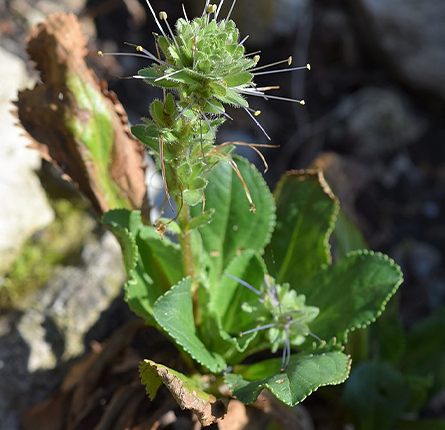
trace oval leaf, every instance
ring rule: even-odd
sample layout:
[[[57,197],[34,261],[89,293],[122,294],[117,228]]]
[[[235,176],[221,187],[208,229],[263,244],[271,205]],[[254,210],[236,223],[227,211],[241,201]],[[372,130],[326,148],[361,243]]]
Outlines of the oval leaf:
[[[294,406],[302,401],[321,386],[341,384],[348,378],[351,362],[350,357],[338,351],[334,351],[321,354],[300,354],[292,356],[288,365],[284,372],[280,372],[281,359],[267,360],[250,366],[246,366],[242,376],[237,374],[227,374],[225,380],[232,392],[238,400],[246,404],[250,404],[255,402],[262,389],[267,388],[281,401],[290,406]],[[249,381],[245,378],[250,377],[262,378]]]
[[[264,180],[258,170],[245,159],[237,156],[235,159],[241,174],[250,192],[253,201],[256,207],[256,213],[252,213],[241,181],[228,163],[221,163],[211,170],[207,176],[209,183],[206,189],[205,198],[205,205],[206,209],[210,208],[215,210],[212,222],[200,229],[205,249],[211,257],[212,265],[211,280],[215,281],[227,265],[235,256],[239,252],[246,249],[251,249],[261,252],[269,240],[275,223],[275,206],[273,198]],[[202,206],[198,205],[190,210],[195,217],[202,212]]]
[[[375,320],[383,311],[388,301],[403,281],[403,276],[399,267],[389,258],[382,254],[369,251],[355,251],[334,266],[331,266],[313,279],[305,292],[308,303],[320,308],[319,316],[311,324],[311,330],[318,336],[326,340],[352,330],[365,327]]]
[[[155,302],[154,309],[154,316],[157,322],[175,341],[180,346],[198,362],[213,372],[219,372],[225,369],[227,366],[222,357],[218,354],[209,352],[197,335],[193,313],[193,306],[191,294],[191,281],[189,277],[181,281],[170,289]]]
[[[300,293],[305,294],[304,283],[319,272],[322,266],[331,263],[330,247],[328,241],[334,225],[339,206],[337,198],[333,194],[325,180],[321,171],[292,171],[283,176],[274,192],[277,208],[277,224],[270,243],[265,254],[270,273],[277,273],[277,283],[287,282]]]

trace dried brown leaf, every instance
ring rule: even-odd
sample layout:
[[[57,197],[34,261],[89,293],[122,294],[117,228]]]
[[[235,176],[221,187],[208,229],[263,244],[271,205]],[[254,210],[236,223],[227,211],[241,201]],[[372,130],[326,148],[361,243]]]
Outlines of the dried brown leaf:
[[[42,83],[37,84],[34,89],[20,92],[16,104],[18,118],[32,141],[31,147],[39,150],[43,158],[49,160],[78,186],[83,194],[91,201],[97,212],[101,214],[114,207],[141,208],[146,189],[145,188],[143,158],[144,152],[140,144],[131,136],[125,111],[114,93],[108,91],[106,83],[100,82],[92,70],[88,68],[84,58],[87,54],[86,41],[76,17],[72,14],[52,14],[44,22],[31,29],[27,42],[28,53],[41,74]],[[95,145],[100,146],[96,138],[88,140],[83,128],[89,125],[92,120],[98,137],[111,136],[112,146],[110,153],[97,155],[98,148],[90,149]],[[110,131],[98,121],[99,115],[110,125]],[[91,109],[81,105],[83,100]],[[103,186],[106,179],[110,183]]]

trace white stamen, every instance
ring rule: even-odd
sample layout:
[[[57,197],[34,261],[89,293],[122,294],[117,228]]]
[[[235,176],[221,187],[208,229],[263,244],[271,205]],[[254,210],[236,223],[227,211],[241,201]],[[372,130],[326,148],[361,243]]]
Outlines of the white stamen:
[[[202,17],[204,16],[206,12],[210,2],[210,0],[206,0],[206,1],[203,12],[202,13]]]
[[[208,99],[204,98],[205,101],[212,107],[231,120],[233,120],[234,119],[225,112],[221,109],[210,102]]]
[[[99,51],[98,55],[102,57],[105,56],[130,56],[143,58],[148,59],[146,58],[152,59],[152,58],[146,55],[134,53],[118,53],[120,52],[112,53],[104,53],[101,51]],[[160,61],[156,59],[156,61],[160,62]]]
[[[224,0],[220,0],[220,4],[219,2],[218,8],[215,14],[215,19],[216,21],[218,17],[223,3],[224,3]]]
[[[182,4],[182,6],[184,17],[188,24],[190,23],[190,22],[187,15],[184,4]]]
[[[263,98],[267,100],[269,98],[278,100],[291,102],[298,103],[301,105],[305,105],[305,100],[300,100],[287,98],[276,96],[266,95],[260,92],[254,90],[243,88],[237,88],[238,92],[248,95],[257,96]]]
[[[238,45],[241,46],[245,43],[245,42],[250,36],[251,35],[247,35],[247,37],[246,35]]]
[[[240,338],[241,337],[246,334],[248,334],[259,331],[275,327],[276,325],[276,323],[272,323],[270,324],[264,325],[257,328],[251,329],[244,332],[239,333]]]
[[[150,0],[146,0],[146,2],[153,16],[156,23],[162,34],[169,44],[170,44],[169,40],[166,35],[158,20],[158,19],[149,1]]]
[[[183,71],[185,69],[180,69],[178,70],[177,70],[173,72],[167,74],[161,77],[155,79],[155,82],[157,82],[164,79],[168,78],[178,73]]]
[[[260,72],[254,72],[253,75],[255,76],[271,74],[279,73],[288,72],[306,69],[309,70],[310,70],[310,65],[305,65],[307,66],[303,66],[292,68],[283,69],[270,71]]]
[[[267,138],[268,140],[272,140],[265,130],[255,117],[255,116],[251,114],[249,110],[244,107],[244,109],[253,120],[256,124],[261,130]]]
[[[233,0],[233,2],[227,16],[225,20],[226,22],[226,24],[229,20],[232,12],[236,3],[236,0]]]
[[[200,109],[200,112],[201,114],[204,118],[214,138],[216,138],[216,136],[215,132],[212,127],[207,117],[204,112]]]
[[[137,79],[149,80],[156,79],[155,77],[148,77],[137,75],[133,75],[132,78]]]
[[[165,21],[167,27],[172,38],[177,49],[178,54],[182,61],[184,61],[183,60],[180,49],[173,32],[172,29],[169,24],[167,19],[168,17],[166,12],[160,12],[160,19]]]
[[[141,52],[145,54],[146,54],[147,57],[161,64],[167,65],[167,63],[165,61],[161,60],[158,58],[153,54],[146,49],[144,48],[140,45],[133,44],[128,42],[124,42],[125,45],[131,46],[135,48],[137,52]]]
[[[259,50],[257,51],[255,51],[250,53],[246,53],[245,55],[246,57],[248,56],[257,55],[255,54],[259,54],[263,51]]]
[[[225,275],[235,280],[239,283],[247,288],[257,295],[261,297],[263,296],[261,292],[246,282],[235,276],[228,273]]]
[[[187,109],[189,109],[192,103],[189,104],[179,113],[175,119],[176,122],[183,114],[184,114]]]
[[[285,63],[287,63],[290,65],[292,61],[292,57],[287,57],[289,58],[276,62],[272,63],[262,66],[251,69],[248,71],[251,72],[256,71],[271,67]]]

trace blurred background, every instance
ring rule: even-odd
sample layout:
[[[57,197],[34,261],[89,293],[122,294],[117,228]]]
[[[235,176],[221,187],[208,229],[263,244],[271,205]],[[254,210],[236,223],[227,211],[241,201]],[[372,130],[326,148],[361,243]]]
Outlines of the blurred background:
[[[406,279],[390,308],[394,308],[371,333],[365,357],[392,364],[394,372],[419,376],[417,407],[399,406],[399,418],[445,418],[445,377],[444,373],[445,349],[441,346],[445,325],[445,221],[445,3],[441,0],[238,0],[232,16],[241,32],[248,52],[261,51],[261,65],[293,56],[293,66],[311,64],[311,70],[261,76],[255,80],[260,86],[280,85],[273,95],[306,100],[306,106],[274,100],[250,99],[252,108],[263,111],[258,118],[279,148],[264,151],[270,170],[264,175],[272,190],[284,171],[322,166],[348,217],[359,228],[368,247],[388,254],[401,265]],[[42,162],[37,152],[26,149],[27,143],[10,112],[18,91],[40,80],[27,57],[25,39],[30,28],[55,12],[73,12],[78,16],[89,41],[87,62],[118,96],[133,125],[148,114],[148,104],[162,93],[138,80],[124,79],[147,65],[143,59],[132,57],[98,57],[96,52],[133,52],[123,42],[138,43],[153,51],[155,24],[143,0],[0,0],[0,310],[0,430],[19,429],[19,416],[53,394],[75,362],[96,347],[132,318],[122,301],[121,286],[125,278],[120,262],[120,250],[114,239],[100,228],[87,202],[47,162]],[[366,407],[344,399],[345,415],[338,419],[319,411],[334,397],[328,393],[323,397],[308,400],[307,409],[313,426],[295,428],[392,428],[393,423],[364,427],[354,417],[354,408],[366,416]],[[233,121],[222,126],[217,140],[266,143],[265,137],[244,111],[232,110]],[[166,10],[171,24],[182,15],[182,2],[190,18],[202,12],[203,0],[151,0],[155,11]],[[162,341],[151,332],[138,342],[146,352]],[[417,348],[429,348],[429,359],[406,360]],[[101,385],[103,397],[110,401],[114,387]],[[161,194],[161,184],[150,174],[146,179]],[[253,153],[242,152],[262,170],[260,159]],[[81,420],[78,428],[97,428]],[[103,404],[97,414],[95,424],[106,408]],[[226,0],[222,14],[226,14],[231,2]],[[29,415],[26,428],[35,428]],[[137,361],[134,351],[127,366]]]

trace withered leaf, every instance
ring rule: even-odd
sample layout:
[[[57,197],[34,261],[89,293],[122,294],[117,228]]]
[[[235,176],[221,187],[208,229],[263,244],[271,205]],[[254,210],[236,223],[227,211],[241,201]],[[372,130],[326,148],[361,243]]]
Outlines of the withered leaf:
[[[86,48],[86,40],[75,15],[60,14],[50,15],[45,21],[32,29],[27,39],[27,50],[41,76],[42,83],[37,84],[34,89],[20,92],[16,104],[18,118],[33,142],[31,146],[39,150],[43,158],[50,161],[78,186],[81,191],[92,203],[99,215],[113,208],[122,207],[131,209],[142,207],[145,189],[143,158],[144,154],[142,147],[130,134],[127,115],[114,93],[109,92],[105,82],[101,82],[85,62]]]
[[[192,380],[184,375],[163,365],[154,362],[150,360],[144,360],[140,365],[139,369],[142,381],[146,388],[147,393],[153,400],[162,382],[167,387],[181,408],[190,410],[195,413],[202,426],[208,426],[216,422],[225,415],[227,408],[227,402],[223,399],[218,399],[214,396],[198,388]]]

